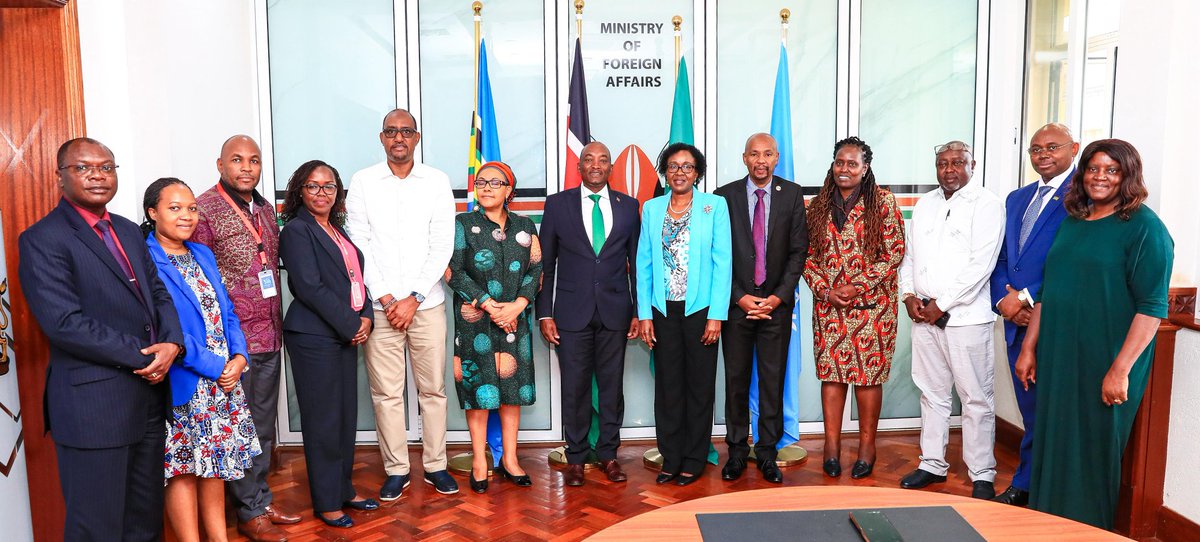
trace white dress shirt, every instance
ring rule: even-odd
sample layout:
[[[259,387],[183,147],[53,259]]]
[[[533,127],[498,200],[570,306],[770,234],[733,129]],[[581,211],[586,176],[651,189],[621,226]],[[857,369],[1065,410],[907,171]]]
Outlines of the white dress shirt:
[[[353,175],[346,201],[347,219],[345,229],[364,256],[364,278],[376,310],[381,309],[379,299],[389,294],[401,300],[416,291],[426,297],[419,310],[437,307],[444,302],[445,296],[441,282],[453,252],[455,206],[449,179],[444,172],[417,162],[407,177],[402,179],[392,173],[386,161],[359,171]]]
[[[581,213],[584,227],[589,241],[593,239],[592,213],[595,205],[590,196],[594,194],[600,194],[599,206],[603,217],[605,234],[606,241],[611,232],[613,223],[612,212],[609,190],[607,186],[603,187],[599,192],[593,192],[585,186],[581,185],[580,190],[582,204],[581,207]]]
[[[1050,202],[1061,186],[1076,169],[1073,167],[1053,178],[1045,185],[1051,187],[1051,190],[1047,191],[1039,201],[1036,197],[1030,201],[1030,205],[1038,205],[1038,214],[1045,209],[1046,205]],[[1037,182],[1040,184],[1044,182],[1039,178]],[[1023,211],[1021,216],[1025,216]],[[1025,210],[1027,212],[1028,206]]]
[[[993,192],[971,182],[956,192],[947,201],[940,187],[922,196],[913,208],[911,225],[906,229],[906,251],[900,270],[899,285],[902,295],[912,293],[921,298],[935,299],[939,308],[951,314],[948,326],[973,325],[994,322],[995,316],[991,309],[988,284],[1002,245],[1005,226],[1004,204]]]

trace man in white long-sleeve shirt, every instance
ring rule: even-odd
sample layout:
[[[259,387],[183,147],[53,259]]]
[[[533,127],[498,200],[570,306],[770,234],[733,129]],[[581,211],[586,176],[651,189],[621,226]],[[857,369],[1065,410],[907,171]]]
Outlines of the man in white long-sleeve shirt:
[[[348,234],[364,255],[364,279],[374,305],[374,329],[364,348],[377,426],[377,435],[387,477],[380,494],[381,501],[396,500],[410,481],[405,415],[405,361],[411,361],[421,411],[424,479],[444,495],[458,492],[458,485],[446,471],[446,428],[447,400],[445,390],[446,337],[447,329],[442,278],[452,255],[455,207],[448,175],[437,169],[414,161],[413,152],[421,137],[415,118],[407,111],[399,108],[386,114],[380,136],[387,160],[353,174],[346,202]]]
[[[975,166],[970,146],[958,140],[935,148],[938,188],[922,196],[913,209],[911,226],[907,230],[906,252],[900,271],[900,293],[912,322],[912,378],[921,392],[921,461],[918,469],[901,479],[901,488],[916,489],[945,480],[949,466],[945,457],[952,403],[952,389],[957,389],[962,403],[963,458],[973,483],[973,498],[990,499],[994,496],[995,462],[994,452],[995,414],[993,389],[994,357],[993,339],[995,315],[991,309],[989,282],[1003,239],[1005,218],[1003,204],[997,195],[970,180]]]

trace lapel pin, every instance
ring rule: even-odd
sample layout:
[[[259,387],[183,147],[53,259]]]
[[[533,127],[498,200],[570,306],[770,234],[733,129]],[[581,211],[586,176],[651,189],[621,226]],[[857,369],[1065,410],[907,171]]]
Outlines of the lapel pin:
[[[1059,196],[1053,196],[1052,199],[1057,201],[1058,199],[1059,201]]]
[[[781,191],[781,187],[780,185],[776,185],[775,190],[777,191]]]
[[[712,210],[712,206],[710,205],[705,205],[702,211],[706,214],[710,214]]]

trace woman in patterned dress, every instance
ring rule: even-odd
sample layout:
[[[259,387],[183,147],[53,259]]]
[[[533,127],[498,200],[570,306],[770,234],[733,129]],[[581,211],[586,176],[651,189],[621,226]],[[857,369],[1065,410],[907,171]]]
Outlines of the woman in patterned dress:
[[[454,292],[454,350],[453,367],[456,390],[460,405],[465,410],[472,444],[473,458],[470,486],[477,494],[487,491],[486,435],[489,410],[498,409],[501,423],[503,456],[497,469],[499,474],[519,486],[529,487],[532,481],[519,464],[517,456],[517,435],[520,419],[520,407],[533,404],[536,399],[532,350],[532,330],[526,311],[541,288],[541,251],[536,228],[530,218],[510,212],[506,207],[514,195],[516,180],[509,166],[501,162],[488,162],[480,167],[475,176],[476,209],[456,216],[454,249],[445,281]]]
[[[870,146],[856,136],[841,140],[835,145],[833,161],[820,192],[810,204],[807,217],[810,245],[804,276],[814,296],[813,323],[817,376],[822,382],[822,397],[825,437],[823,471],[830,477],[841,476],[840,443],[842,417],[849,384],[854,384],[860,419],[860,445],[851,476],[857,479],[871,475],[876,456],[875,438],[882,402],[882,385],[888,378],[896,341],[898,270],[904,255],[903,218],[892,193],[877,186],[871,167],[872,153]]]
[[[198,219],[196,201],[190,188],[178,178],[161,178],[147,187],[142,204],[147,216],[142,228],[148,235],[146,242],[163,282],[173,299],[185,337],[185,356],[171,366],[169,373],[173,410],[165,429],[167,433],[164,463],[166,483],[165,508],[176,537],[182,541],[199,541],[201,520],[209,540],[225,540],[224,481],[242,478],[256,455],[262,453],[240,380],[248,361],[246,342],[231,302],[222,283],[213,252],[204,245],[188,242]]]

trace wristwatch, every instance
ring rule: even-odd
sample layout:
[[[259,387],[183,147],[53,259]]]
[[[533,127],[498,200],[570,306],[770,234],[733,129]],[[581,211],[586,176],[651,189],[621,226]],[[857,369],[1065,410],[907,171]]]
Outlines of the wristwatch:
[[[424,295],[423,295],[418,292],[414,291],[410,293],[410,296],[414,298],[418,303],[423,303],[426,299]]]

